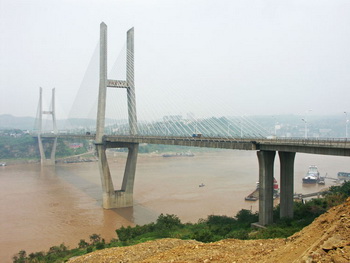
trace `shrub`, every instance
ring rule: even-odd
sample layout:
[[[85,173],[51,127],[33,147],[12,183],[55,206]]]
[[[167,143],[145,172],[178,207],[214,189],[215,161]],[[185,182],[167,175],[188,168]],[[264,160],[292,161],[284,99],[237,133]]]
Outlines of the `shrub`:
[[[345,201],[347,197],[346,194],[342,193],[330,193],[332,194],[328,194],[325,198],[327,203],[327,207],[331,207],[339,205]]]
[[[19,251],[17,255],[14,255],[12,259],[13,259],[13,263],[24,263],[28,262],[26,260],[26,251],[24,250],[20,250],[22,251]]]
[[[250,231],[249,229],[238,229],[240,230],[235,230],[228,233],[225,237],[226,238],[231,238],[244,240],[249,239],[249,235]]]
[[[161,214],[158,218],[156,222],[156,229],[159,230],[169,230],[179,226],[181,226],[181,222],[179,218],[175,215],[171,214],[173,215],[165,214],[167,215]]]
[[[237,221],[237,222],[250,225],[250,224],[258,221],[258,212],[253,213],[249,210],[243,209],[241,209],[236,215],[235,217]]]
[[[91,236],[90,234],[90,238],[89,236],[92,245],[94,245],[100,242],[101,240],[101,236],[97,234],[92,234]]]
[[[350,195],[350,181],[347,181],[342,184],[343,185],[337,186],[331,186],[329,189],[330,194],[341,193],[345,195],[347,197],[349,197]]]
[[[228,225],[236,223],[237,220],[233,218],[226,216],[211,215],[207,217],[206,224],[210,226],[215,225]]]
[[[124,241],[122,242],[129,240],[133,237],[132,234],[132,229],[129,225],[126,229],[123,225],[122,227],[116,230],[116,232],[120,241]]]
[[[96,245],[96,249],[99,250],[106,248],[105,247],[105,243],[103,242],[98,242]]]
[[[81,248],[85,248],[90,244],[88,243],[83,239],[82,238],[78,244],[78,247]]]
[[[204,229],[202,230],[193,232],[192,239],[194,239],[198,241],[207,243],[210,242],[216,241],[216,239],[212,232],[211,233],[208,229]]]
[[[290,236],[300,229],[296,228],[294,228],[292,227],[288,228],[276,226],[271,226],[267,228],[259,230],[249,237],[256,239],[261,239],[280,238],[286,238]]]

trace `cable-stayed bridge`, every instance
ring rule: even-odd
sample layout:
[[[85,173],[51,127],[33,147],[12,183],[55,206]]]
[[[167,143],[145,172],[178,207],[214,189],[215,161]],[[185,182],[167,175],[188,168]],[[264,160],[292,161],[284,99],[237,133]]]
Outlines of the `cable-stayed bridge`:
[[[56,125],[55,100],[54,89],[52,96],[52,106],[50,110],[43,111],[41,91],[38,110],[38,140],[42,164],[55,164],[55,146],[58,138],[78,138],[93,139],[96,147],[103,192],[103,208],[112,208],[133,206],[133,191],[139,143],[175,145],[257,151],[259,166],[259,225],[272,224],[274,163],[276,151],[280,159],[280,189],[281,217],[293,217],[294,173],[294,159],[297,152],[316,154],[350,156],[350,145],[346,139],[309,139],[305,138],[301,139],[274,138],[268,139],[269,132],[257,123],[244,116],[228,118],[224,117],[213,117],[209,115],[200,118],[189,115],[186,120],[177,115],[169,115],[160,120],[155,118],[148,121],[138,121],[134,75],[134,28],[130,29],[127,33],[125,79],[110,79],[107,75],[107,26],[102,22],[100,26],[99,73],[98,101],[96,111],[96,128],[83,129],[84,133],[58,133]],[[128,155],[121,190],[115,190],[113,184],[106,154],[107,148],[128,148]],[[107,94],[112,88],[125,92],[127,119],[116,123],[109,123],[106,118]],[[42,118],[43,114],[51,115],[53,123],[53,132],[49,134],[42,132]],[[45,158],[42,139],[53,140],[53,146],[50,159]],[[162,108],[158,108],[158,114],[162,112]],[[85,104],[91,104],[87,100]]]

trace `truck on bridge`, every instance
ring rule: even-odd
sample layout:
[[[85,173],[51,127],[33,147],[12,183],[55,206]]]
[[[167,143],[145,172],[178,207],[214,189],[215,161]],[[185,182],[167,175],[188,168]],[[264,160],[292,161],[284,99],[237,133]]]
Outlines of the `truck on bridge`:
[[[193,133],[192,136],[194,138],[201,138],[202,136],[202,134],[200,133]]]

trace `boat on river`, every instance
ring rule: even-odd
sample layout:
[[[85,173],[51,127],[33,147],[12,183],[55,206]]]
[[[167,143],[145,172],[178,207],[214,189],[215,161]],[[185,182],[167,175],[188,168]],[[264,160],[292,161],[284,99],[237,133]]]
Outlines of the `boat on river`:
[[[320,179],[320,174],[318,170],[317,166],[313,165],[310,165],[307,173],[305,177],[303,177],[302,182],[306,184],[316,184]]]
[[[259,198],[259,182],[256,183],[256,188],[252,193],[245,197],[245,200],[248,201],[257,201]],[[273,197],[275,200],[278,196],[279,198],[279,186],[277,181],[274,177],[273,188]]]
[[[350,180],[350,173],[346,172],[338,172],[337,174],[337,178],[338,180],[342,180],[346,181]]]

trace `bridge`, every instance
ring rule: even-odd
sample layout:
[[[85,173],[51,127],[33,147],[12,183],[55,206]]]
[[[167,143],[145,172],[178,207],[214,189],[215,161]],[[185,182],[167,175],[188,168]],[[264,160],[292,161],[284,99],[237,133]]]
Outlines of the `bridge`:
[[[139,124],[137,120],[134,78],[134,31],[132,27],[127,33],[127,43],[126,80],[107,79],[107,26],[101,22],[100,29],[100,62],[99,89],[96,130],[96,134],[87,133],[83,134],[62,134],[57,132],[54,107],[48,111],[42,110],[41,95],[40,91],[39,110],[40,114],[39,121],[40,128],[37,136],[41,155],[42,165],[55,164],[55,149],[58,138],[70,138],[93,139],[96,147],[103,194],[103,207],[107,209],[133,206],[133,191],[139,143],[174,145],[228,149],[256,151],[259,164],[259,225],[267,225],[273,223],[273,192],[274,162],[277,151],[280,161],[280,216],[293,218],[294,176],[294,161],[296,153],[302,153],[344,156],[350,156],[350,144],[347,139],[298,139],[276,138],[268,139],[264,136],[242,136],[242,125],[238,129],[238,136],[230,136],[230,123],[225,123],[227,130],[227,135],[222,135],[223,126],[218,125],[218,121],[212,121],[206,125],[202,125],[202,130],[207,130],[214,127],[214,132],[199,134],[195,132],[193,137],[188,130],[197,130],[198,122],[193,123],[190,128],[184,128],[184,132],[178,132],[174,135],[165,134],[161,135],[147,135],[139,133]],[[105,123],[107,88],[125,89],[127,93],[128,111],[128,134],[106,134]],[[128,155],[121,189],[115,190],[113,184],[106,154],[107,148],[128,148]],[[41,126],[42,114],[52,115],[54,129],[53,133],[47,134],[42,131]],[[53,140],[53,147],[49,160],[45,157],[42,140]],[[54,89],[51,103],[54,105]],[[215,137],[213,133],[222,133]],[[242,124],[240,120],[237,127]],[[168,128],[163,124],[162,128]]]

